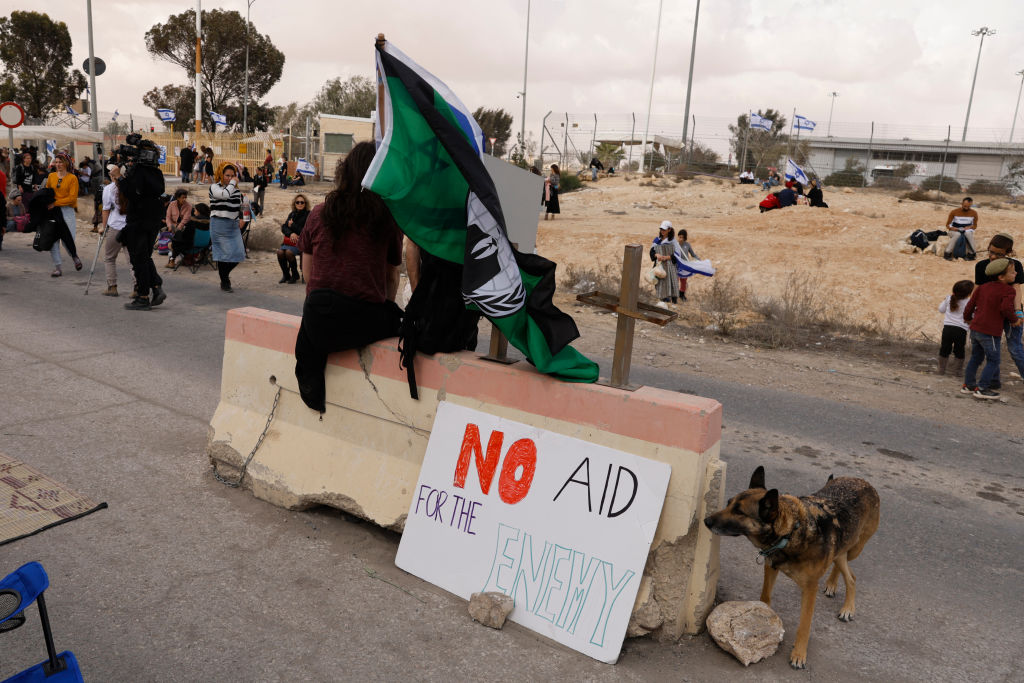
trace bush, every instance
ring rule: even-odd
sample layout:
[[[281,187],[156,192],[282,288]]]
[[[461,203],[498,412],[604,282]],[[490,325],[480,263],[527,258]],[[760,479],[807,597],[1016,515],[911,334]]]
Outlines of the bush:
[[[825,178],[823,182],[825,186],[842,187],[861,187],[864,182],[863,173],[855,169],[844,169],[839,171],[834,172]]]
[[[560,178],[559,193],[562,194],[577,190],[582,186],[582,182],[577,175],[562,171],[560,174]]]
[[[872,184],[872,187],[881,189],[896,190],[909,190],[913,187],[905,178],[890,176],[882,176],[875,179]]]
[[[1000,195],[1005,196],[1009,194],[1008,189],[1005,183],[999,180],[979,179],[971,183],[967,189],[967,194],[990,195]]]
[[[941,190],[944,192],[957,193],[961,192],[961,187],[958,181],[954,178],[946,176],[934,175],[923,180],[920,185],[920,189],[925,190],[939,190],[941,180]]]

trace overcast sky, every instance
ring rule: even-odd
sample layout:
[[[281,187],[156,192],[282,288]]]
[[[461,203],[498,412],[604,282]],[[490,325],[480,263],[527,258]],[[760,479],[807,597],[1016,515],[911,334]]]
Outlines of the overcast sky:
[[[963,123],[979,41],[970,31],[986,25],[998,32],[985,40],[967,138],[1007,140],[1024,62],[1024,11],[1021,0],[815,0],[808,2],[749,0],[705,0],[701,5],[691,111],[697,118],[697,139],[722,134],[725,123],[750,108],[777,108],[789,117],[793,110],[820,123],[815,135],[825,134],[832,91],[838,91],[832,125],[833,135],[867,134],[872,120],[880,123],[876,134],[941,138],[948,123],[957,141]],[[372,74],[374,36],[379,32],[445,82],[470,106],[502,107],[515,116],[514,131],[519,129],[527,0],[378,0],[366,3],[308,0],[289,2],[255,1],[250,14],[256,30],[270,37],[287,58],[282,78],[265,99],[274,105],[308,101],[328,78]],[[538,136],[545,112],[570,112],[582,121],[623,122],[635,111],[639,131],[646,113],[658,9],[658,0],[533,0],[530,22],[526,128]],[[109,67],[97,84],[100,110],[152,115],[140,99],[154,85],[185,82],[185,74],[177,67],[149,58],[142,37],[151,26],[196,4],[180,0],[93,0],[96,53]],[[681,128],[696,0],[665,0],[653,100],[654,128]],[[80,0],[53,0],[38,8],[70,26],[76,67],[88,56],[85,3]],[[204,2],[204,8],[247,10],[245,0]],[[22,1],[0,0],[1,9],[23,8]],[[1024,117],[1019,117],[1015,140],[1024,140]]]

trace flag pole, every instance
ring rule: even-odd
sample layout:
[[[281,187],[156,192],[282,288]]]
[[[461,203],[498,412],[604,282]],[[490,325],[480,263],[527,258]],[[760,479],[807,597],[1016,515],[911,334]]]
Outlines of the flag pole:
[[[378,124],[382,139],[383,137],[385,128],[384,111],[384,93],[383,76],[378,69],[377,73],[378,77],[377,98],[377,118]],[[384,33],[378,33],[375,42],[375,47],[379,49],[383,49],[386,42]]]
[[[201,109],[201,6],[201,0],[196,0],[196,46],[195,69],[195,130],[197,138],[201,133],[202,118]]]
[[[658,47],[663,0],[659,0],[658,18],[656,28],[654,51],[654,56],[652,64],[652,71],[649,90],[649,96],[645,127],[642,142],[640,166],[641,173],[645,171],[646,149],[651,113]],[[653,162],[653,152],[652,154],[652,164]],[[683,142],[685,145],[685,138]]]
[[[746,131],[745,133],[743,145],[743,153],[740,170],[741,174],[745,170],[745,166],[750,130],[750,115],[748,111]]]
[[[786,157],[788,161],[790,157],[791,141],[792,141],[793,129],[795,118],[795,106],[793,112],[791,119],[791,128],[789,136],[787,140],[787,150]],[[786,174],[784,172],[783,176]]]

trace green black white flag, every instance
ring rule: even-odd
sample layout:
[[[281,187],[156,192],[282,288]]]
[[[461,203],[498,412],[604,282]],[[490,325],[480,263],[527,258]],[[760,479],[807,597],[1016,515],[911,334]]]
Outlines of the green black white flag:
[[[462,289],[465,302],[478,308],[539,370],[565,380],[591,382],[598,378],[598,365],[568,345],[580,335],[572,318],[554,307],[555,263],[539,256],[517,252],[509,242],[497,191],[481,160],[484,150],[482,131],[462,103],[448,87],[386,41],[376,49],[378,78],[385,94],[381,106],[384,129],[378,129],[378,151],[361,185],[382,197],[402,231],[422,249],[439,258],[463,265]]]

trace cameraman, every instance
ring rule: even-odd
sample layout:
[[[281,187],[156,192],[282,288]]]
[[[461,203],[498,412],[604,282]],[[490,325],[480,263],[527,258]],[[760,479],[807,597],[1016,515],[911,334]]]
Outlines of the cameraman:
[[[128,250],[131,264],[137,280],[136,297],[124,305],[127,310],[150,310],[152,306],[160,305],[167,297],[162,288],[162,281],[152,260],[153,245],[163,222],[163,206],[160,198],[164,191],[164,177],[157,163],[158,153],[154,144],[135,135],[129,137],[118,153],[128,158],[129,165],[119,187],[126,200],[125,226],[118,236],[121,242]]]

